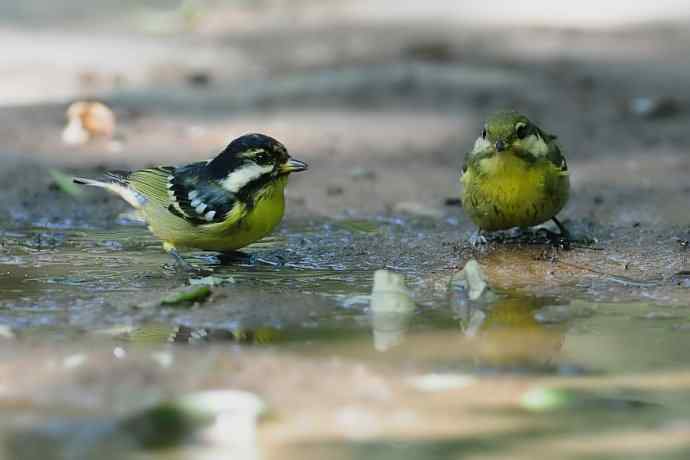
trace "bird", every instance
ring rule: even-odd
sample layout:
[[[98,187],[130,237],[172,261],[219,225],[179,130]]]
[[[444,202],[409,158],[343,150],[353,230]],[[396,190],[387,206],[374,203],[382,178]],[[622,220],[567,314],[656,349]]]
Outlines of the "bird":
[[[151,232],[162,241],[164,250],[174,257],[178,267],[188,271],[193,269],[180,255],[177,249],[188,248],[230,253],[257,241],[271,233],[283,218],[285,203],[284,192],[290,173],[307,170],[307,164],[291,157],[285,146],[275,139],[264,134],[252,133],[233,139],[215,158],[179,166],[161,166],[131,171],[114,171],[106,174],[109,180],[103,181],[79,177],[73,179],[74,183],[102,188],[118,195],[142,214]]]
[[[511,110],[501,110],[489,116],[480,135],[476,140],[472,151],[466,154],[460,177],[462,188],[461,200],[465,212],[479,229],[471,239],[473,245],[487,242],[482,233],[510,229],[516,227],[523,229],[552,220],[560,231],[558,246],[569,249],[570,234],[556,216],[568,202],[570,185],[568,165],[555,136],[547,133],[521,113]]]

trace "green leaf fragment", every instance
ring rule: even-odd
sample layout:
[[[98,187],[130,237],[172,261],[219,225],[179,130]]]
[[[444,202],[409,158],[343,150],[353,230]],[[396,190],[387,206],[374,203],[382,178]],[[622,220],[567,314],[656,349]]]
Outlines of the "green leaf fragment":
[[[58,170],[52,169],[49,172],[49,173],[55,184],[60,191],[73,197],[78,198],[85,196],[84,190],[79,186],[73,182],[73,178],[69,176]]]
[[[212,292],[210,288],[206,285],[201,285],[190,289],[176,293],[160,300],[161,305],[178,305],[186,303],[202,302],[210,296]]]
[[[530,411],[539,412],[543,412],[557,410],[572,407],[577,404],[578,398],[576,394],[568,390],[548,388],[535,388],[526,392],[522,397],[520,401],[521,407]]]

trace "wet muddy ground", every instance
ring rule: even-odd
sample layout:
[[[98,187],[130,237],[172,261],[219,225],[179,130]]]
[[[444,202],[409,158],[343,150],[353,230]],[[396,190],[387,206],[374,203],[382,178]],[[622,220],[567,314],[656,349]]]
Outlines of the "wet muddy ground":
[[[279,1],[263,10],[246,7],[161,14],[139,10],[105,20],[86,9],[79,15],[50,20],[8,7],[7,16],[20,19],[0,27],[0,37],[12,46],[0,87],[6,105],[0,108],[0,406],[5,458],[91,458],[93,452],[118,458],[222,458],[213,446],[189,442],[160,451],[83,429],[95,420],[111,420],[176,396],[204,389],[228,388],[252,391],[267,402],[270,414],[259,423],[257,447],[245,458],[346,459],[534,458],[553,451],[553,458],[686,458],[690,447],[690,368],[687,357],[690,326],[690,142],[685,134],[690,117],[687,48],[690,38],[684,23],[591,30],[439,23],[403,18],[388,22],[321,11],[284,23]],[[200,281],[176,275],[159,244],[118,199],[92,189],[74,197],[56,182],[54,171],[96,178],[106,169],[186,162],[213,156],[232,137],[258,130],[281,139],[294,156],[309,163],[310,171],[291,178],[286,218],[274,237],[247,250],[255,262],[223,264],[212,254],[188,253],[189,261],[212,272],[210,296],[198,302],[167,305],[162,301]],[[480,132],[484,116],[502,106],[520,109],[560,137],[572,174],[572,198],[560,217],[582,242],[569,251],[513,239],[494,242],[483,252],[466,243],[473,226],[451,199],[458,196],[457,176],[462,156]],[[105,101],[118,116],[116,138],[69,147],[60,141],[67,103],[90,95]],[[375,269],[403,273],[417,305],[404,315],[376,316],[368,303]],[[490,301],[471,302],[451,280],[470,258],[477,258],[497,296]],[[557,389],[569,392],[575,402],[551,411],[533,409],[525,396]]]

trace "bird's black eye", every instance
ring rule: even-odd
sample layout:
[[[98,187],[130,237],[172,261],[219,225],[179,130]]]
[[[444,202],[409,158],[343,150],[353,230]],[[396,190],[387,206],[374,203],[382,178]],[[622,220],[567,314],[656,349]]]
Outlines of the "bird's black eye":
[[[268,154],[265,152],[261,152],[256,155],[255,160],[256,162],[261,164],[265,164],[270,162],[270,158]]]
[[[485,139],[486,139],[487,135],[487,131],[485,127],[482,131],[482,138]]]
[[[516,134],[519,139],[523,139],[527,136],[528,132],[528,129],[526,124],[522,123],[518,123],[516,126]]]

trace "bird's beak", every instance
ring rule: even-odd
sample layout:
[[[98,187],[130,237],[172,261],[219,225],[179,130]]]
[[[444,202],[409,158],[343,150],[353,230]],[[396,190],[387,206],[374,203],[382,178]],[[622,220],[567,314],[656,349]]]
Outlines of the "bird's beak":
[[[495,143],[495,148],[497,152],[501,152],[505,150],[506,150],[506,144],[501,140],[500,140]]]
[[[287,174],[292,172],[296,172],[303,171],[308,169],[308,165],[301,161],[291,158],[289,158],[287,162],[280,166],[280,173]]]

